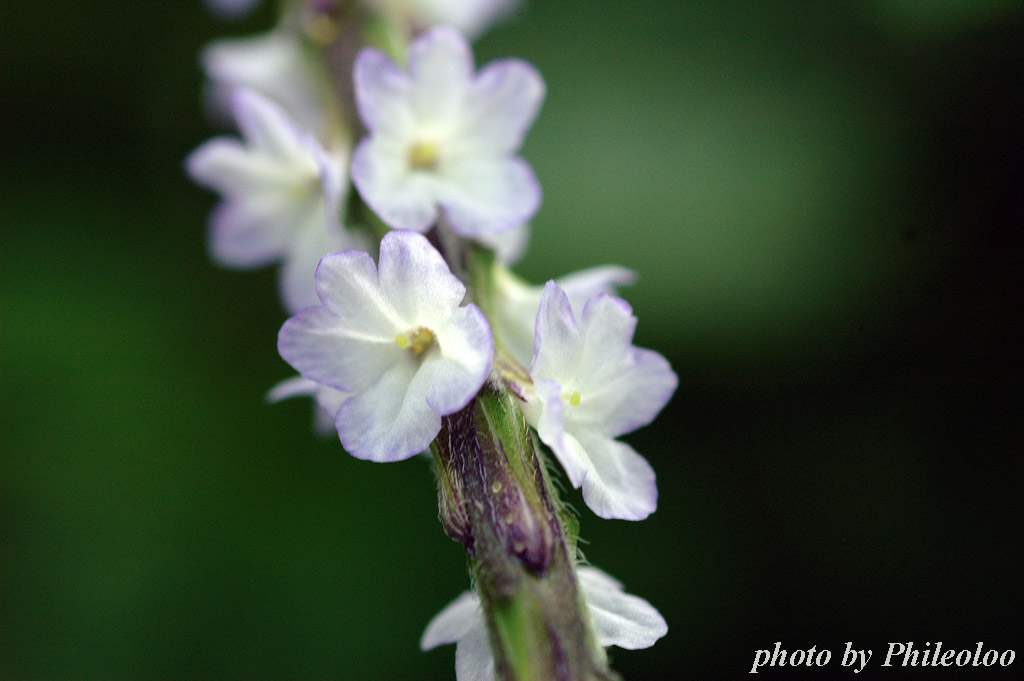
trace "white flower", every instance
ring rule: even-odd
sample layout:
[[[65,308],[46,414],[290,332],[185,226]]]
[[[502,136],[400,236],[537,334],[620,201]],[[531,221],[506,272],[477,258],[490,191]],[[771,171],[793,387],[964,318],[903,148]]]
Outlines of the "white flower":
[[[425,32],[410,46],[407,73],[399,69],[385,54],[366,47],[357,57],[354,76],[358,110],[370,135],[358,145],[353,157],[352,179],[364,200],[389,227],[426,232],[443,214],[454,231],[466,238],[516,228],[530,219],[540,206],[541,190],[531,167],[515,155],[544,98],[544,84],[534,67],[518,59],[495,61],[475,75],[471,51],[464,37],[451,27],[438,27]]]
[[[224,265],[237,268],[255,268],[279,259],[283,260],[280,282],[281,295],[288,310],[294,312],[318,302],[313,285],[313,276],[318,260],[326,253],[354,247],[363,247],[368,242],[340,226],[337,216],[347,185],[343,175],[345,161],[341,152],[328,153],[312,136],[301,131],[277,105],[252,92],[243,90],[236,93],[234,104],[235,114],[245,142],[232,138],[214,138],[196,149],[186,161],[187,170],[195,181],[222,194],[223,199],[212,214],[209,241],[212,258]]]
[[[285,28],[280,28],[252,37],[220,40],[210,44],[202,51],[201,62],[210,83],[208,98],[215,113],[222,117],[228,109],[234,93],[240,89],[254,90],[277,103],[302,127],[320,136],[324,134],[324,107],[314,80],[315,66],[304,51],[299,37]]]
[[[647,461],[628,445],[614,439],[650,422],[669,400],[677,385],[677,378],[661,354],[632,346],[636,320],[627,302],[602,293],[586,302],[579,324],[566,293],[550,280],[544,289],[536,324],[534,358],[530,371],[534,386],[523,408],[527,419],[559,460],[573,486],[582,489],[585,502],[599,517],[641,520],[654,511],[658,500],[654,473]]]
[[[518,0],[407,0],[396,3],[392,0],[363,0],[371,8],[379,10],[389,9],[393,11],[399,8],[406,13],[414,27],[421,28],[441,24],[453,26],[469,37],[474,38],[512,12],[519,3]]]
[[[658,611],[645,600],[624,592],[622,584],[597,568],[584,566],[577,569],[578,580],[599,645],[603,647],[616,646],[632,650],[648,648],[667,633],[667,624]],[[456,681],[493,681],[495,677],[493,656],[489,647],[487,630],[478,594],[474,592],[464,592],[430,621],[422,637],[420,647],[425,651],[444,644],[456,643]]]
[[[350,394],[310,380],[300,376],[296,376],[278,383],[268,392],[266,397],[269,402],[274,403],[294,397],[314,397],[316,404],[314,422],[314,427],[319,434],[326,435],[335,431],[335,422],[337,413],[342,403],[349,398]]]
[[[496,336],[509,354],[524,367],[530,366],[534,348],[535,325],[544,287],[528,284],[501,265],[495,265],[493,272],[494,294],[492,322]],[[567,295],[574,313],[580,315],[587,300],[600,293],[614,293],[617,287],[629,285],[635,281],[635,275],[631,270],[619,266],[607,265],[587,269],[569,274],[554,280]]]
[[[394,461],[408,458],[426,449],[440,431],[441,417],[459,411],[471,401],[488,377],[493,355],[492,333],[481,311],[473,305],[460,306],[467,290],[424,236],[406,231],[389,232],[381,241],[379,269],[365,251],[346,251],[325,256],[316,271],[316,290],[322,303],[289,319],[280,330],[278,346],[281,356],[309,380],[352,395],[338,408],[336,422],[342,444],[354,457],[376,461]]]

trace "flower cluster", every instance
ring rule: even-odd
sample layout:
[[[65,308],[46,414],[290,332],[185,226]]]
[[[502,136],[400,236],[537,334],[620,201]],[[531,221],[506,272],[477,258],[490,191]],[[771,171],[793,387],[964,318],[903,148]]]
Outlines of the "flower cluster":
[[[519,151],[545,96],[545,84],[534,67],[518,59],[498,60],[476,71],[468,38],[509,12],[511,0],[411,0],[385,3],[369,0],[351,17],[331,0],[300,0],[277,28],[259,37],[217,42],[203,53],[213,112],[229,113],[241,136],[212,139],[191,153],[185,168],[196,182],[222,195],[210,219],[209,246],[213,259],[226,266],[249,269],[280,261],[280,297],[291,316],[279,331],[278,352],[301,375],[279,384],[268,396],[273,400],[307,394],[317,400],[319,428],[335,428],[345,449],[354,457],[380,462],[404,460],[428,449],[442,429],[442,420],[468,407],[488,381],[515,396],[523,418],[558,460],[568,480],[598,517],[641,520],[656,510],[657,489],[651,465],[619,437],[649,423],[670,399],[678,380],[662,355],[632,345],[636,319],[616,289],[633,282],[633,272],[617,266],[597,267],[532,287],[507,269],[525,250],[529,222],[542,203],[539,181]],[[359,121],[344,117],[343,87],[333,88],[300,17],[314,10],[342,26],[374,11],[413,34],[403,65],[378,48],[363,47],[350,63],[350,87]],[[577,573],[597,638],[602,646],[647,647],[666,632],[665,622],[645,600],[623,593],[621,585],[596,569],[583,567]],[[428,626],[422,647],[457,641],[459,678],[491,678],[493,668],[478,597],[466,593]],[[221,14],[237,15],[256,3],[242,0],[208,0]]]

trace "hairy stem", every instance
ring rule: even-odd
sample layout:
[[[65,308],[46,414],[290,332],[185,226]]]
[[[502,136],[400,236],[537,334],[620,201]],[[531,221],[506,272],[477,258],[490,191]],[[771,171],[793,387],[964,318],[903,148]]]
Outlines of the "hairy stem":
[[[497,676],[503,681],[587,681],[617,679],[608,668],[604,654],[594,639],[575,571],[575,528],[566,528],[561,507],[514,398],[499,384],[491,383],[465,409],[443,419],[442,429],[433,448],[439,472],[441,517],[451,537],[463,542],[471,558],[471,570],[485,613]]]

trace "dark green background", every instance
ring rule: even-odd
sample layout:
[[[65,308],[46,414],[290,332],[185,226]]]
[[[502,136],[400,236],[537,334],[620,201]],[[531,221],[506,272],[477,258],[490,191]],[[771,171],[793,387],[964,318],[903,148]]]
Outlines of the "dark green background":
[[[1017,2],[614,2],[537,0],[478,44],[479,61],[518,54],[539,66],[550,94],[524,150],[544,185],[545,200],[522,273],[537,281],[581,267],[616,261],[638,270],[641,282],[624,293],[640,316],[638,343],[664,352],[680,375],[680,389],[657,423],[629,437],[659,474],[660,510],[644,523],[600,521],[572,496],[581,513],[586,556],[661,609],[670,634],[647,652],[612,651],[615,666],[630,679],[733,678],[748,671],[758,647],[819,645],[838,653],[848,640],[881,656],[888,641],[943,641],[946,646],[1024,649],[1013,629],[1021,609],[1022,304],[1024,300],[1024,12]],[[463,554],[438,525],[431,471],[422,459],[388,466],[359,462],[311,434],[308,403],[264,404],[262,394],[290,371],[274,350],[280,322],[273,272],[239,273],[217,269],[205,258],[204,221],[214,199],[182,177],[183,156],[214,132],[201,114],[197,50],[217,36],[267,28],[271,7],[240,24],[219,24],[196,2],[5,2],[0,10],[0,178],[0,329],[0,679],[437,679],[453,677],[453,648],[421,654],[416,641],[429,618],[467,585]],[[969,678],[969,672],[930,670],[920,678]],[[835,657],[823,677],[850,678]]]

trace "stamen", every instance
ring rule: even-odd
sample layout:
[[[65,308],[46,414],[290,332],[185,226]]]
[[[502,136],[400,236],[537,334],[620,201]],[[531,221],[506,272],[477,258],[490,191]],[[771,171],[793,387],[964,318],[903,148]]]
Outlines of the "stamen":
[[[288,199],[296,203],[304,202],[309,198],[313,191],[318,189],[320,185],[319,177],[313,177],[293,184],[288,188],[287,193]]]
[[[564,401],[568,402],[570,406],[575,407],[579,406],[581,402],[581,395],[578,390],[571,393],[566,392],[561,394],[560,398]]]
[[[439,149],[436,143],[428,141],[420,141],[414,143],[410,148],[408,152],[408,160],[411,167],[416,170],[429,171],[436,171],[439,158]]]
[[[406,333],[400,333],[395,338],[395,344],[401,349],[409,349],[414,356],[420,356],[433,345],[435,338],[435,334],[429,328],[421,327],[410,335]]]

